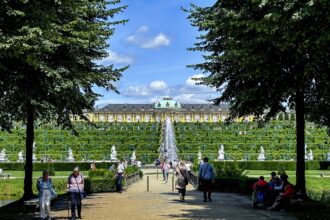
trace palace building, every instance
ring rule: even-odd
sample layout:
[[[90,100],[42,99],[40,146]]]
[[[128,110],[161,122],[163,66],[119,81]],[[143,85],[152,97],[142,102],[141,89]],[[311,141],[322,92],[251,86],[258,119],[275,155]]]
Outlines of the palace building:
[[[167,96],[161,100],[153,104],[109,104],[102,108],[98,109],[94,112],[87,115],[88,118],[93,122],[157,122],[164,121],[168,117],[170,117],[171,121],[182,122],[217,122],[224,121],[228,117],[229,113],[228,104],[222,104],[218,106],[210,104],[184,104],[178,102]],[[249,122],[253,118],[248,118]]]

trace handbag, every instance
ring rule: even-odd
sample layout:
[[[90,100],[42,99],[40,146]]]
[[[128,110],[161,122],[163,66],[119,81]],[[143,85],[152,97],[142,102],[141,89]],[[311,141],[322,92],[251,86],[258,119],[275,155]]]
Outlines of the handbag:
[[[184,178],[185,182],[185,185],[188,185],[188,180],[182,172],[180,168],[179,169],[180,172]]]
[[[77,180],[75,177],[76,184],[79,192],[80,198],[81,199],[83,199],[87,197],[86,192],[85,191],[81,191],[77,182]]]

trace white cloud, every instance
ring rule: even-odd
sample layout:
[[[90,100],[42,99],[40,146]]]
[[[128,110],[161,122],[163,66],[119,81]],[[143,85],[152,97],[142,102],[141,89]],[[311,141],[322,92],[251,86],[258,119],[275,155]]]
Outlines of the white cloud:
[[[129,86],[123,93],[123,95],[130,97],[134,96],[135,97],[142,97],[140,96],[145,97],[151,95],[148,88],[144,86]]]
[[[166,46],[170,45],[170,41],[168,37],[162,33],[160,33],[155,37],[153,38],[148,40],[141,45],[142,48],[147,48],[145,49],[153,48],[157,48],[162,46]]]
[[[176,100],[181,103],[198,104],[210,104],[210,102],[206,100],[209,100],[213,98],[215,98],[215,96],[210,94],[201,94],[189,93],[185,93],[173,97],[174,100]]]
[[[165,34],[161,33],[160,33],[155,36],[150,36],[148,35],[149,31],[149,29],[147,26],[143,25],[132,35],[128,36],[126,39],[127,42],[130,43],[137,45],[142,48],[148,49],[155,48],[163,47],[171,45],[170,44],[170,39]]]
[[[193,87],[200,86],[202,85],[197,85],[195,84],[201,81],[199,80],[194,80],[194,78],[201,78],[206,77],[202,74],[197,74],[195,75],[194,75],[188,78],[185,82],[188,87]]]
[[[148,26],[144,25],[140,27],[137,31],[137,33],[147,33],[149,30]]]
[[[108,53],[108,57],[107,57],[100,61],[103,62],[108,62],[120,64],[130,64],[134,62],[134,59],[132,57],[124,55],[119,54],[113,51],[109,50]]]
[[[167,84],[163,81],[159,80],[155,81],[154,81],[149,84],[150,89],[155,90],[159,90],[157,91],[162,90],[163,90],[167,88]]]

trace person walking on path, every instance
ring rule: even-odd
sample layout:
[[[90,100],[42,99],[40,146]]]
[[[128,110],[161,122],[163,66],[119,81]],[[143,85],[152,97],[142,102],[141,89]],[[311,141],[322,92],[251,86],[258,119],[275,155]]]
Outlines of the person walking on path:
[[[122,181],[124,173],[125,167],[124,162],[122,159],[121,161],[118,165],[117,167],[116,182],[116,191],[120,193],[124,192],[123,191],[122,185]]]
[[[180,161],[178,166],[175,169],[175,174],[177,178],[175,186],[176,186],[176,189],[178,189],[180,198],[180,201],[184,201],[184,199],[186,192],[186,185],[188,185],[189,179],[188,171],[184,161]]]
[[[165,179],[165,183],[169,182],[168,181],[168,178],[171,167],[170,164],[165,162],[163,166],[164,173]]]
[[[212,189],[212,185],[214,178],[214,174],[212,165],[208,163],[208,159],[206,156],[203,160],[203,164],[200,165],[199,170],[199,181],[202,183],[201,186],[203,192],[204,198],[204,202],[207,202],[207,198],[211,203],[212,200],[211,195]]]
[[[56,197],[56,193],[55,193],[51,179],[50,177],[49,179],[49,175],[48,171],[43,171],[42,176],[37,181],[37,185],[36,185],[38,192],[40,207],[40,215],[41,219],[51,219],[50,216],[50,207],[51,199],[52,197]]]
[[[77,210],[78,218],[81,219],[81,209],[82,203],[81,204],[82,195],[83,191],[84,193],[84,178],[82,173],[80,173],[79,167],[76,167],[73,169],[73,173],[69,175],[67,183],[67,192],[69,192],[71,201],[71,219],[74,220],[76,219],[76,213],[75,209],[77,206]]]

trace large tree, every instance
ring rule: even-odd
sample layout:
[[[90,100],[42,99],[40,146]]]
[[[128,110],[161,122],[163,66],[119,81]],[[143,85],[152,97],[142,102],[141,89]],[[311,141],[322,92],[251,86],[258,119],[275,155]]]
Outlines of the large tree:
[[[304,148],[305,140],[305,119],[330,127],[330,76],[329,72],[330,38],[330,1],[326,0],[245,0],[239,1],[219,0],[213,6],[204,8],[193,5],[188,11],[190,21],[201,33],[195,46],[191,50],[204,52],[204,62],[189,66],[201,70],[206,74],[206,78],[201,78],[201,83],[216,88],[219,93],[219,97],[213,100],[217,105],[221,102],[226,102],[230,104],[230,111],[231,117],[239,117],[249,115],[253,115],[262,121],[266,121],[281,111],[285,111],[288,107],[295,110],[296,116],[296,185],[306,197]]]
[[[72,116],[78,116],[87,120],[85,113],[93,110],[94,103],[98,96],[92,89],[94,85],[118,92],[113,83],[118,80],[125,68],[117,69],[112,66],[105,66],[97,63],[97,61],[107,56],[108,39],[114,32],[114,25],[126,22],[125,20],[113,21],[114,15],[124,10],[127,6],[116,6],[121,0],[45,0],[41,1],[35,0],[5,0],[0,2],[0,102],[0,125],[2,129],[9,129],[12,121],[23,121],[26,125],[26,153],[24,191],[24,199],[32,197],[32,147],[34,140],[34,128],[36,121],[45,121],[56,120],[59,126],[67,128],[73,128],[70,118]]]

